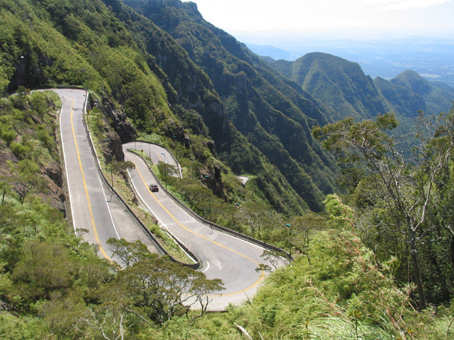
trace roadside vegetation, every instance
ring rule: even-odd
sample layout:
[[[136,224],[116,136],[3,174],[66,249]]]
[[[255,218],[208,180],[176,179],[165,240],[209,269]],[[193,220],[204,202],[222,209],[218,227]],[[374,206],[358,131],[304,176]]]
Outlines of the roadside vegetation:
[[[240,307],[230,307],[224,314],[208,314],[196,320],[189,320],[185,317],[177,317],[167,322],[162,329],[149,329],[144,333],[151,338],[168,339],[242,339],[246,338],[237,326],[244,328],[253,339],[428,339],[450,339],[454,334],[452,327],[454,307],[449,305],[435,309],[431,308],[421,311],[414,308],[411,295],[414,288],[411,284],[398,288],[393,274],[396,266],[394,258],[387,262],[378,262],[374,254],[351,229],[351,208],[344,204],[339,197],[332,195],[326,201],[326,208],[329,215],[328,224],[325,229],[312,233],[305,255],[297,256],[295,260],[289,267],[279,269],[268,278],[264,286],[253,300]]]

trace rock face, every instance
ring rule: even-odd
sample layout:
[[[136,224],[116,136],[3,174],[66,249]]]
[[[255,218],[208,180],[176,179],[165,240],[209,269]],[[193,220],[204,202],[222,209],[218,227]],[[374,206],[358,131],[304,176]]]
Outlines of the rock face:
[[[129,142],[135,140],[137,136],[137,132],[131,123],[127,120],[127,116],[124,112],[120,110],[115,108],[114,104],[108,99],[104,99],[102,105],[98,103],[94,103],[92,104],[98,106],[104,114],[112,120],[112,125],[117,133],[120,139],[120,145],[119,147],[121,151],[121,144]],[[117,149],[117,147],[114,148]]]
[[[43,169],[45,176],[48,180],[47,185],[49,192],[45,195],[47,199],[50,198],[50,202],[52,206],[65,213],[65,205],[66,197],[63,190],[63,175],[61,167],[56,163],[50,163]]]

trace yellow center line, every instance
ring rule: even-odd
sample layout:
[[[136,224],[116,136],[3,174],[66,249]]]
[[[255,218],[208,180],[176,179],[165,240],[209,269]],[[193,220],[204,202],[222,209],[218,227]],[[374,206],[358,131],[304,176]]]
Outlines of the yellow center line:
[[[96,226],[90,197],[88,191],[86,182],[85,173],[82,164],[79,148],[76,136],[74,124],[73,119],[73,112],[74,100],[72,100],[72,103],[70,115],[70,119],[72,131],[76,152],[77,157],[81,174],[88,207],[89,214],[93,232],[95,237],[95,240],[102,254],[109,262],[113,263],[113,261],[107,254],[101,244]]]
[[[219,242],[212,240],[204,235],[203,235],[192,230],[180,222],[178,220],[162,203],[146,184],[146,181],[137,166],[135,169],[139,175],[148,192],[150,193],[153,198],[159,205],[169,216],[179,227],[201,239],[205,240],[219,247],[227,250],[239,256],[244,258],[250,262],[258,266],[259,264],[256,260]],[[215,295],[228,296],[237,294],[242,293],[257,286],[264,278],[266,276],[262,270],[259,279],[252,284],[248,287],[239,291],[230,293],[222,294],[212,294]]]

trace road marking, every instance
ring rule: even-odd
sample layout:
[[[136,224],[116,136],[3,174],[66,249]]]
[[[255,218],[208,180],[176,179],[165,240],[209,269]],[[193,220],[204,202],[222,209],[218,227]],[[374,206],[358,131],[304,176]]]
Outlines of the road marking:
[[[219,247],[227,250],[239,256],[244,258],[250,262],[258,266],[259,264],[258,262],[250,257],[227,246],[219,242],[212,240],[205,236],[192,230],[178,221],[178,220],[160,201],[156,196],[149,188],[146,183],[144,177],[136,165],[135,171],[136,170],[141,180],[149,193],[158,204],[169,216],[179,227],[194,235]],[[265,275],[263,271],[260,271],[260,276],[258,280],[248,287],[239,291],[230,293],[222,294],[213,294],[211,295],[227,296],[239,294],[251,289],[256,286],[264,279]]]
[[[164,148],[155,144],[151,144],[140,142],[131,142],[124,144],[125,150],[136,156],[142,158],[129,150],[137,150],[141,149],[148,148],[147,153],[151,153],[155,154],[155,151],[150,147],[154,146],[159,150],[163,150],[169,154],[169,158],[175,161],[176,163],[176,167],[178,167],[180,175],[180,179],[183,179],[181,167],[178,161],[174,159],[168,151]],[[223,235],[231,238],[237,241],[240,241],[248,245],[260,250],[265,251],[265,248],[252,242],[235,236],[228,233],[229,232],[224,232]],[[161,197],[161,202],[174,201],[169,197],[165,197],[163,200]],[[174,164],[168,163],[169,164],[175,166]],[[185,223],[184,221],[181,223]],[[162,151],[157,151],[160,152]]]
[[[69,183],[68,169],[66,156],[65,155],[65,145],[63,135],[63,128],[62,121],[64,101],[63,99],[64,97],[66,101],[66,97],[62,96],[61,99],[62,104],[61,107],[59,119],[60,126],[59,127],[60,131],[60,135],[62,146],[63,159],[64,161],[66,178],[66,182],[70,199],[71,214],[73,227],[75,235],[77,236],[77,232],[75,218],[73,206],[73,200],[71,199],[72,195]]]
[[[146,206],[148,209],[155,217],[158,221],[158,224],[160,224],[165,227],[166,230],[168,234],[171,234],[168,227],[157,215],[147,203],[139,192],[134,183],[134,180],[128,168],[127,170],[128,174],[131,179],[131,183],[137,194],[142,201]],[[177,242],[175,242],[180,249],[195,263],[199,262],[193,256],[186,252],[186,250],[180,246]],[[172,234],[171,237],[175,238],[178,242],[182,243],[176,236]]]
[[[117,237],[117,240],[121,238],[116,227],[111,211],[110,206],[107,202],[108,202],[107,198],[101,178],[98,173],[97,178],[101,188],[107,208],[115,233]],[[85,103],[82,120],[83,119],[85,119],[85,123],[87,128],[87,133],[93,147],[93,149],[95,156],[95,161],[98,163],[99,169],[102,169],[96,150],[95,145],[91,136],[88,126],[88,120],[87,116],[84,115],[86,111],[87,99],[89,98],[86,98]],[[88,95],[88,90],[86,93],[87,97]],[[113,191],[112,193],[111,191],[112,196],[111,197],[114,195]],[[112,186],[113,188],[113,183]]]
[[[73,137],[75,145],[76,153],[82,177],[83,185],[86,197],[90,218],[91,223],[96,242],[99,247],[101,253],[109,262],[113,263],[113,261],[107,254],[101,244],[95,222],[92,207],[91,200],[89,195],[85,177],[85,173],[82,164],[79,148],[76,136],[74,124],[73,119],[73,112],[74,100],[72,100],[70,115],[70,119]]]
[[[200,272],[205,273],[210,267],[210,263],[211,262],[207,261],[207,267],[202,271]]]

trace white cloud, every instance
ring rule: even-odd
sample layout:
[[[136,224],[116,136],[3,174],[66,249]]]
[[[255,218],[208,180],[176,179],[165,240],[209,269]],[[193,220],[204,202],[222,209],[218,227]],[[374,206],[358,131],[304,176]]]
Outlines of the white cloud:
[[[420,8],[427,8],[444,4],[450,1],[448,0],[364,0],[365,3],[373,8],[380,9],[387,11],[395,11],[408,10]],[[348,2],[356,2],[351,0]]]
[[[454,9],[454,0],[191,0],[197,3],[201,12],[206,19],[215,25],[232,33],[274,32],[296,32],[313,33],[336,32],[344,31],[366,33],[370,31],[389,31],[436,30],[442,23],[439,17],[448,15],[441,13],[431,15],[426,14],[449,3],[449,8]],[[417,13],[424,20],[416,22],[413,13]]]

